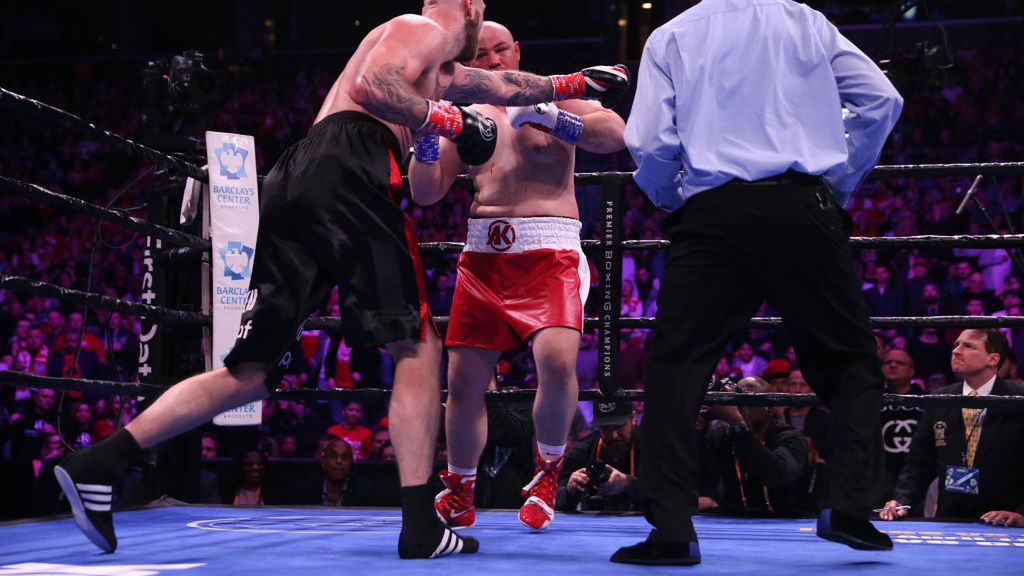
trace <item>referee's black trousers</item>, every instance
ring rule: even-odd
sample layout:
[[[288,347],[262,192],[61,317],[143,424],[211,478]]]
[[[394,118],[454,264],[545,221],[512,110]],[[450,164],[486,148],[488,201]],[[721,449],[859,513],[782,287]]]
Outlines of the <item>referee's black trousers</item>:
[[[832,411],[833,448],[829,463],[830,489],[823,504],[866,519],[882,495],[877,493],[884,464],[879,416],[883,390],[883,381],[849,242],[850,227],[847,214],[830,202],[828,190],[822,184],[785,182],[730,183],[698,194],[666,219],[663,229],[671,244],[657,302],[658,308],[647,370],[644,417],[642,422],[639,479],[646,517],[664,540],[696,540],[690,518],[697,511],[699,466],[694,424],[710,378],[726,343],[743,328],[765,298],[780,310],[806,380]]]

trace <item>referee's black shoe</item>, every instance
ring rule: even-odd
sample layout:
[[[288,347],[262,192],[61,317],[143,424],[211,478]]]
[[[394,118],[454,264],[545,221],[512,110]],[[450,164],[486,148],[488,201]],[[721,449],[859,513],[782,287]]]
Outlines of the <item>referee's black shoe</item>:
[[[835,509],[823,509],[819,515],[817,526],[817,536],[835,542],[846,545],[854,549],[863,550],[885,551],[893,549],[893,543],[889,536],[877,530],[869,520],[862,519]]]
[[[69,502],[75,524],[94,544],[106,553],[112,553],[117,547],[117,539],[114,531],[111,509],[114,499],[114,488],[133,459],[143,453],[134,439],[125,429],[120,429],[107,439],[95,445],[70,454],[54,468],[56,478]]]
[[[698,541],[659,541],[656,530],[651,530],[647,539],[634,545],[619,548],[610,558],[610,562],[645,565],[695,565],[700,563],[701,559]]]

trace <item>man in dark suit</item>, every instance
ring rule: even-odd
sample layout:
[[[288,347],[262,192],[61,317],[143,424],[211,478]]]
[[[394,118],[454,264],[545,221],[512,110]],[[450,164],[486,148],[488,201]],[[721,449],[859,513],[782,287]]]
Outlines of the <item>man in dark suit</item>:
[[[885,506],[879,517],[887,521],[906,515],[904,506],[919,503],[932,479],[938,476],[940,487],[936,517],[979,519],[993,525],[1024,526],[1024,415],[1018,410],[1003,408],[978,409],[949,407],[927,408],[918,426],[891,500]],[[990,395],[1024,395],[1024,387],[1005,381],[997,376],[997,370],[1011,355],[1005,336],[997,329],[969,330],[960,333],[952,353],[951,367],[964,381],[938,390],[936,394]]]
[[[364,479],[351,475],[353,463],[353,448],[344,440],[335,438],[327,442],[318,455],[323,473],[322,476],[299,483],[293,491],[290,503],[295,504],[334,506],[366,506],[372,504],[373,487]]]
[[[871,316],[900,316],[903,312],[904,292],[899,282],[892,282],[892,276],[888,267],[884,265],[878,265],[874,272],[874,285],[870,288],[863,291],[864,299]]]

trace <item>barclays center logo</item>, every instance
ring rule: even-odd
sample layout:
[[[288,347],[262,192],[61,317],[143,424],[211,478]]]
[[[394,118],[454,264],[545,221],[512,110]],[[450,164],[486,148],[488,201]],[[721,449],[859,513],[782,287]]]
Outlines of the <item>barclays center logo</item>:
[[[251,277],[251,265],[254,252],[254,248],[233,240],[219,250],[224,266],[224,276],[234,280],[243,280]]]
[[[245,164],[249,151],[230,142],[226,142],[214,151],[220,165],[220,175],[230,180],[238,180],[246,177]]]

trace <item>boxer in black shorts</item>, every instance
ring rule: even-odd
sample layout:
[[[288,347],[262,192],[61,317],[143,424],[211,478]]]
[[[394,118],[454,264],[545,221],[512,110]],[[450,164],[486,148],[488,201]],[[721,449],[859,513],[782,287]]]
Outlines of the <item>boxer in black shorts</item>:
[[[117,545],[110,508],[114,485],[141,451],[203,423],[218,413],[268,396],[288,359],[286,351],[308,313],[322,303],[333,285],[340,285],[346,336],[355,344],[385,343],[395,360],[395,383],[389,406],[389,421],[402,489],[402,529],[397,547],[401,558],[431,558],[478,550],[475,539],[457,536],[435,517],[430,479],[440,411],[439,371],[441,346],[436,330],[426,328],[429,321],[412,224],[393,201],[402,184],[396,167],[412,144],[413,132],[452,139],[464,163],[476,166],[487,161],[495,149],[495,123],[469,108],[450,105],[437,100],[516,105],[589,97],[611,106],[628,89],[628,80],[612,67],[594,67],[570,75],[543,77],[521,72],[473,70],[456,63],[474,58],[485,5],[482,0],[424,0],[422,15],[403,14],[377,27],[364,38],[331,89],[308,136],[286,152],[265,181],[248,312],[243,315],[236,347],[225,359],[225,367],[188,378],[169,389],[133,421],[101,443],[67,456],[54,470],[80,530],[103,551],[113,552]]]
[[[271,362],[265,384],[272,392],[289,365],[286,351],[310,313],[322,307],[334,285],[339,286],[345,341],[351,346],[375,346],[406,339],[423,340],[425,330],[433,328],[426,302],[423,274],[412,221],[394,201],[403,188],[396,158],[403,157],[396,136],[387,126],[366,113],[342,110],[326,117],[312,128],[307,137],[287,150],[267,176],[262,187],[261,217],[247,309],[242,317],[236,345],[223,362],[230,368],[242,362]]]

